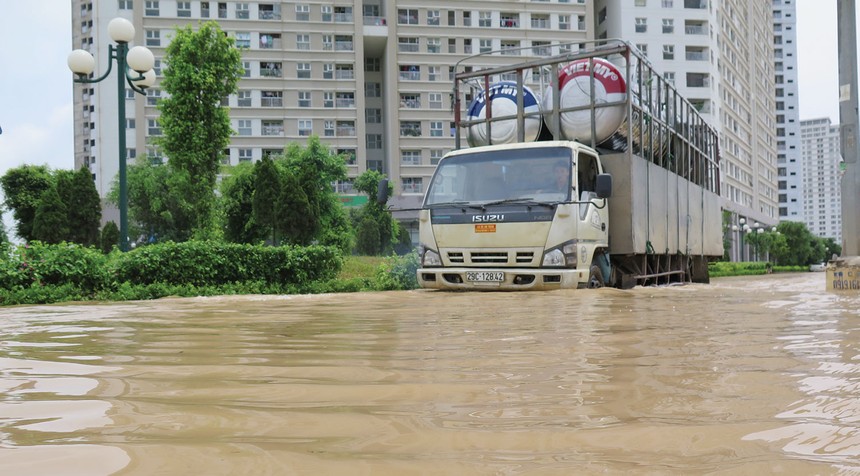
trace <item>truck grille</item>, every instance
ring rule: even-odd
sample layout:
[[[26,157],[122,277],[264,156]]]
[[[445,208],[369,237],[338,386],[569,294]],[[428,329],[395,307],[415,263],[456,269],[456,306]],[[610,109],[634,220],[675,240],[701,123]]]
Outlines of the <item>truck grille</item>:
[[[534,256],[534,252],[530,251],[465,251],[450,251],[446,253],[448,261],[452,264],[457,264],[471,266],[504,265],[510,266],[517,265],[528,265],[533,264]]]

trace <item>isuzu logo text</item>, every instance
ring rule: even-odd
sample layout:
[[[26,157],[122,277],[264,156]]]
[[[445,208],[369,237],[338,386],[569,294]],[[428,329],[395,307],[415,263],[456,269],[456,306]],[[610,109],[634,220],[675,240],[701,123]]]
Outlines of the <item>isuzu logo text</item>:
[[[485,215],[476,215],[472,216],[472,222],[477,223],[493,222],[497,222],[504,221],[504,214],[487,214]]]

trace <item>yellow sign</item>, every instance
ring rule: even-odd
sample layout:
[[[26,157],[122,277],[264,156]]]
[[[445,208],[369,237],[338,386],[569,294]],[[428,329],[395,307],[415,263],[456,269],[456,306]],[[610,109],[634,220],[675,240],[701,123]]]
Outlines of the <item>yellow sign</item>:
[[[478,233],[495,233],[496,231],[496,224],[476,224],[475,227],[475,232]]]

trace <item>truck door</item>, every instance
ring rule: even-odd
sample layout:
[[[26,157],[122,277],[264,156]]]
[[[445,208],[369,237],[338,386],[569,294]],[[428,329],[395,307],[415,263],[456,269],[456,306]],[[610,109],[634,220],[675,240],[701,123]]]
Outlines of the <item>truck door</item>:
[[[577,177],[576,190],[576,198],[579,202],[579,235],[581,241],[593,241],[603,245],[607,244],[608,222],[608,210],[605,199],[598,198],[596,192],[597,175],[600,173],[597,156],[585,151],[579,151],[576,163]]]

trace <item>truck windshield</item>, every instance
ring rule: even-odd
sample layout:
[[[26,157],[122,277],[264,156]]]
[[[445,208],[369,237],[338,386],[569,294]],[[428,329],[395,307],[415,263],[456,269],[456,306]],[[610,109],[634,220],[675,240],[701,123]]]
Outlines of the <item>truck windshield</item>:
[[[428,207],[450,204],[483,204],[491,202],[509,203],[517,201],[560,202],[569,201],[571,187],[571,148],[554,146],[550,147],[520,148],[459,154],[441,160],[429,186],[424,205]]]

